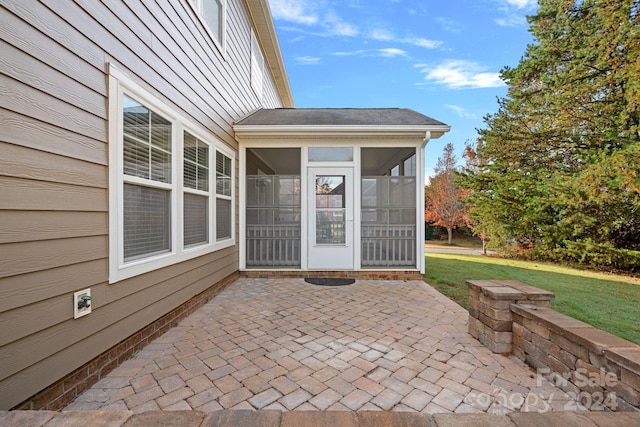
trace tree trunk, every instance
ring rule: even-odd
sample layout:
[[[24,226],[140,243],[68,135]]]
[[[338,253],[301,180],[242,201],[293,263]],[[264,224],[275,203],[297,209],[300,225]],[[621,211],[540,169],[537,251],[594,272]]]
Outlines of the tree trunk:
[[[485,239],[482,239],[482,246],[483,254],[486,255],[487,255],[486,247],[486,243]]]
[[[452,228],[447,228],[448,236],[448,245],[451,245],[452,243]]]

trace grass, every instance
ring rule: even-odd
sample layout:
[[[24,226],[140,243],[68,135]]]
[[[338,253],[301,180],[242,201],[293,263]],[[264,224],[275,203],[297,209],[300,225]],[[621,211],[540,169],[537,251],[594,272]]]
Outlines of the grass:
[[[480,249],[482,248],[482,244],[481,240],[475,237],[471,236],[467,236],[454,234],[451,245],[449,245],[447,240],[434,239],[425,241],[425,247],[442,248],[465,248]]]
[[[468,295],[465,280],[473,279],[517,280],[530,285],[553,292],[557,297],[552,303],[552,309],[640,345],[640,279],[631,277],[580,270],[549,264],[481,256],[427,253],[425,281],[462,306],[468,309]]]

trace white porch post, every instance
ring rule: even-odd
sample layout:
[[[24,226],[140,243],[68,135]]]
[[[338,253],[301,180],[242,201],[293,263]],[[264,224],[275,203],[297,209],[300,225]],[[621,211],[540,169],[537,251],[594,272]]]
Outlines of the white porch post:
[[[241,271],[246,269],[246,148],[241,142],[239,145],[239,176],[238,180],[239,184],[239,240],[239,269]]]
[[[425,201],[424,190],[426,182],[425,181],[425,148],[431,137],[431,131],[426,131],[424,140],[419,149],[419,152],[417,158],[419,165],[417,169],[417,178],[418,206],[416,207],[417,211],[417,230],[418,228],[417,249],[418,259],[417,265],[420,270],[421,274],[425,275],[425,251],[424,247],[425,241],[425,229],[424,225],[425,207]]]

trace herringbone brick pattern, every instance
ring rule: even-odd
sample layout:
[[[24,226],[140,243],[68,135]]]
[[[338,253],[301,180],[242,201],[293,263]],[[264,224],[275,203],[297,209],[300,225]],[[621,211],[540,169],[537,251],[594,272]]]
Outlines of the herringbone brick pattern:
[[[468,312],[421,281],[387,281],[359,280],[353,285],[338,287],[313,286],[300,279],[243,279],[237,281],[192,315],[117,368],[68,406],[65,410],[130,410],[136,412],[156,410],[188,410],[213,411],[225,409],[328,410],[362,411],[387,410],[431,413],[446,412],[480,412],[501,413],[513,411],[561,410],[575,405],[568,395],[541,378],[516,359],[493,354],[467,333]]]

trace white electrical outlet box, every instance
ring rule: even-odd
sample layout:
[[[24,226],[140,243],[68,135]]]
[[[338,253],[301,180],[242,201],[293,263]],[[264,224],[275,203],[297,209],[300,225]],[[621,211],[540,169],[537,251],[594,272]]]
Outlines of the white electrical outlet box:
[[[91,296],[91,292],[90,288],[80,291],[74,293],[73,299],[74,309],[74,319],[84,316],[91,313],[91,307],[92,303]]]

